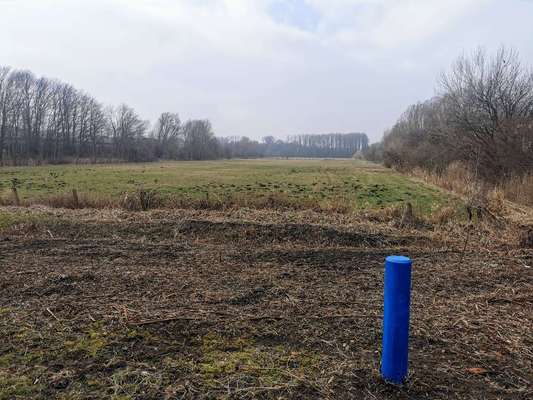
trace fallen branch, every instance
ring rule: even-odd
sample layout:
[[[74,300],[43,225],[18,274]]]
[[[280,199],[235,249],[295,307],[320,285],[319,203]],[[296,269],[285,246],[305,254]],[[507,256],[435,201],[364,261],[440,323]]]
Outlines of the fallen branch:
[[[232,391],[227,391],[230,393],[237,394],[235,393],[249,392],[253,392],[257,394],[258,393],[268,391],[278,391],[285,390],[298,387],[298,385],[290,384],[286,384],[288,385],[273,386],[269,387],[253,387],[239,388]]]
[[[137,326],[149,325],[154,324],[171,322],[178,321],[207,321],[202,319],[190,317],[168,317],[170,318],[159,319],[147,320],[135,322],[128,322],[130,325]]]
[[[46,308],[46,311],[55,319],[59,322],[61,321],[56,317],[56,315],[49,309],[51,308]]]

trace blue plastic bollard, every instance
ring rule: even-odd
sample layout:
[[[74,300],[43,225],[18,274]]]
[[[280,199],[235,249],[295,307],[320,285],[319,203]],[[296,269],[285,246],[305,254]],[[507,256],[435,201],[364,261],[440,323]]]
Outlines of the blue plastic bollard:
[[[408,353],[409,331],[410,300],[411,278],[411,270],[412,262],[408,257],[400,256],[390,256],[386,258],[385,267],[384,302],[383,338],[382,349],[381,375],[386,381],[399,385],[403,383],[408,374]]]

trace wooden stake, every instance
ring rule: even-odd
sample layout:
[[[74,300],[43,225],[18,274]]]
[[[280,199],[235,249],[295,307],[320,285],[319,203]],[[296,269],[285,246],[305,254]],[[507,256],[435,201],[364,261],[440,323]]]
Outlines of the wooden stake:
[[[12,188],[12,191],[15,204],[17,207],[20,206],[20,200],[17,189],[14,185]]]
[[[79,208],[79,201],[78,194],[76,189],[72,189],[72,193],[73,199],[74,208]]]

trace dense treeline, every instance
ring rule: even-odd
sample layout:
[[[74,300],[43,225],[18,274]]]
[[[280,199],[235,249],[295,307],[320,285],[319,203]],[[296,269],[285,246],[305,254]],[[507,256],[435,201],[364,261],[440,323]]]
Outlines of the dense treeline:
[[[376,160],[382,159],[387,165],[404,169],[419,167],[439,172],[456,161],[466,164],[480,176],[488,180],[495,180],[511,175],[533,172],[533,71],[521,64],[517,52],[502,48],[491,58],[481,49],[469,57],[465,56],[459,57],[449,72],[442,75],[439,81],[439,94],[434,98],[409,107],[390,131],[386,132],[382,143],[370,147],[366,153],[368,158]]]
[[[253,141],[246,137],[240,138],[228,138],[220,139],[223,146],[226,150],[226,157],[248,158],[259,157],[286,157],[349,158],[360,152],[363,152],[368,146],[368,138],[366,134],[362,133],[356,133],[340,134],[329,134],[305,135],[290,136],[287,141],[277,140],[272,136],[263,137],[262,142]]]
[[[210,123],[204,120],[189,121],[182,125],[177,114],[163,113],[151,131],[148,121],[143,120],[132,108],[124,104],[117,107],[106,107],[86,93],[60,81],[37,77],[29,71],[13,70],[7,67],[0,67],[0,163],[18,164],[48,162],[54,163],[74,161],[107,161],[111,160],[144,161],[162,158],[205,159],[218,157],[218,143],[214,137]]]
[[[368,146],[368,139],[365,133],[357,133],[341,134],[336,133],[332,134],[310,135],[301,135],[289,137],[289,143],[297,144],[297,150],[303,152],[306,156],[317,157],[350,157],[359,152],[365,150]]]
[[[239,157],[260,157],[271,156],[294,157],[349,157],[367,147],[368,140],[365,134],[302,135],[292,138],[286,142],[269,137],[260,142],[245,138],[216,138],[209,120],[193,120],[182,123],[177,113],[164,112],[152,126],[138,115],[134,109],[124,104],[117,107],[106,107],[88,94],[60,81],[36,76],[28,71],[0,67],[0,165],[9,164],[115,161],[150,161],[160,159],[198,160]]]

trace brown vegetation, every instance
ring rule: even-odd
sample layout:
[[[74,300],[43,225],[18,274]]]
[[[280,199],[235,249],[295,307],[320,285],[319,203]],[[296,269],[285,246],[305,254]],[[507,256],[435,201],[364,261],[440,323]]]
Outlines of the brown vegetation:
[[[1,266],[0,287],[0,398],[69,398],[196,399],[200,398],[389,399],[422,398],[445,399],[524,399],[532,397],[530,367],[533,362],[530,311],[533,304],[532,252],[519,246],[515,231],[510,226],[495,233],[484,221],[469,230],[468,223],[449,222],[439,227],[432,225],[396,227],[403,210],[388,214],[364,215],[264,210],[190,211],[158,211],[135,213],[118,210],[62,210],[42,208],[8,210],[20,219],[0,233]],[[379,378],[380,343],[384,256],[394,253],[409,254],[414,260],[410,376],[407,385],[399,389],[388,385]]]
[[[310,210],[321,212],[350,213],[352,209],[345,200],[330,201],[323,204],[316,199],[293,199],[282,193],[272,193],[268,195],[256,196],[238,194],[231,194],[224,196],[207,195],[203,198],[198,198],[178,196],[162,196],[156,190],[140,188],[125,194],[121,197],[93,194],[79,193],[75,190],[69,193],[36,197],[29,200],[22,201],[15,195],[0,197],[0,205],[7,206],[21,206],[28,207],[34,205],[43,205],[54,208],[79,209],[85,208],[100,209],[116,209],[120,208],[129,211],[145,211],[155,209],[186,209],[209,210],[236,210],[241,208],[287,210]]]
[[[368,157],[375,160],[381,160],[388,166],[409,171],[420,168],[440,178],[442,186],[455,185],[452,189],[457,192],[469,190],[463,186],[466,182],[489,183],[503,191],[506,198],[526,204],[532,203],[531,176],[533,169],[533,70],[522,65],[516,52],[502,47],[494,57],[488,57],[482,49],[472,55],[459,57],[449,72],[440,78],[438,95],[432,99],[409,107],[390,131],[384,134],[383,142],[370,149]],[[453,176],[457,172],[466,176]]]
[[[529,207],[533,206],[533,180],[531,176],[527,175],[511,178],[499,184],[496,184],[482,180],[464,164],[457,162],[453,162],[440,173],[430,171],[419,168],[415,168],[409,172],[414,177],[420,179],[427,183],[433,184],[459,195],[464,199],[466,206],[472,209],[485,210],[498,215],[505,215],[509,212],[507,209],[511,207],[510,202],[523,206]]]

